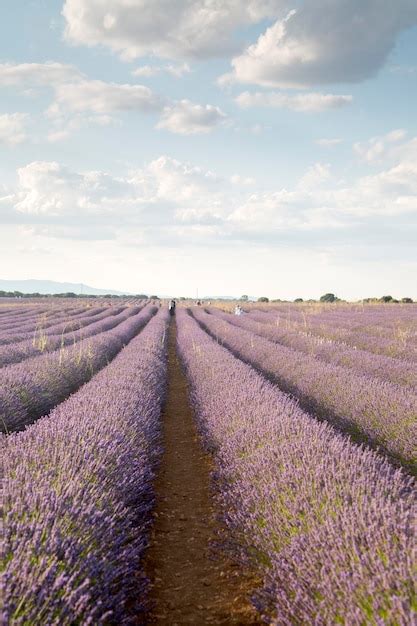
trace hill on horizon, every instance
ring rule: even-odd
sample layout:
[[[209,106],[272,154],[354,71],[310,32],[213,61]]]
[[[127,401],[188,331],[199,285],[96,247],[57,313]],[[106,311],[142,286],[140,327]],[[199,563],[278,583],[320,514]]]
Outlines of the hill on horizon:
[[[0,290],[9,291],[18,291],[24,293],[54,294],[72,292],[77,294],[96,295],[133,295],[127,292],[110,289],[109,290],[96,288],[80,283],[62,282],[47,280],[28,279],[24,280],[10,280],[0,279]]]

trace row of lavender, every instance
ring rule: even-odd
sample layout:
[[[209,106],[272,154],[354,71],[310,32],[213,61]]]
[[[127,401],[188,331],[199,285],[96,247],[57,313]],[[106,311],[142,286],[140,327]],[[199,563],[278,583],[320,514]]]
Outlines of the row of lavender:
[[[259,323],[251,315],[233,316],[213,307],[206,310],[218,317],[270,340],[302,352],[317,359],[330,363],[353,369],[357,372],[378,378],[383,381],[390,381],[396,384],[403,385],[417,390],[417,364],[405,362],[388,356],[373,354],[363,350],[353,348],[347,345],[299,331],[289,329],[272,324]]]
[[[31,307],[27,305],[23,305],[23,306],[7,315],[0,317],[0,331],[1,333],[14,330],[18,328],[22,325],[35,324],[41,319],[47,320],[54,319],[74,314],[80,313],[86,310],[86,307],[82,306],[73,307],[58,307],[54,306],[50,307]]]
[[[22,304],[6,307],[0,303],[0,325],[7,321],[10,323],[15,323],[19,317],[21,319],[32,316],[30,315],[46,312],[57,312],[62,310],[63,306],[47,305],[42,306],[31,303]],[[66,310],[69,307],[65,307]]]
[[[5,305],[1,301],[0,308],[0,321],[4,319],[10,318],[11,316],[16,317],[25,314],[29,311],[33,311],[37,306],[32,304],[16,305],[17,304],[11,305]]]
[[[299,321],[309,325],[327,325],[347,330],[363,330],[375,334],[393,335],[399,327],[412,329],[416,330],[416,319],[417,309],[416,304],[399,306],[373,305],[361,305],[349,303],[331,305],[327,304],[309,306],[305,305],[284,304],[280,305],[270,305],[262,307],[252,307],[252,311],[256,309],[274,314],[283,321]]]
[[[93,309],[78,308],[74,310],[62,310],[55,313],[41,314],[37,314],[25,320],[21,320],[13,326],[3,330],[0,334],[0,346],[4,346],[9,344],[26,340],[32,338],[36,338],[43,334],[47,335],[55,332],[68,331],[79,328],[85,319],[101,314],[105,314],[109,310],[113,310],[113,307],[98,307]],[[121,307],[117,309],[120,311]]]
[[[411,626],[416,618],[413,612],[415,552],[413,533],[416,511],[415,486],[411,479],[374,453],[351,443],[327,424],[318,422],[302,411],[294,401],[209,337],[184,310],[178,312],[178,346],[191,383],[192,397],[203,438],[214,452],[219,496],[225,520],[233,540],[231,546],[240,558],[258,568],[264,579],[263,591],[256,596],[256,604],[261,613],[278,625],[311,624],[322,626],[338,623],[351,626],[393,624]]]
[[[323,323],[320,319],[313,317],[301,320],[280,317],[272,311],[266,312],[253,311],[249,314],[253,319],[262,323],[271,323],[307,333],[347,344],[351,346],[377,354],[385,355],[413,362],[417,362],[417,306],[410,305],[409,319],[395,325],[391,333],[387,335],[378,331],[377,321],[365,327],[349,328],[340,327],[334,320]],[[394,309],[392,314],[395,320]]]
[[[49,329],[41,328],[34,333],[28,333],[28,338],[5,345],[0,345],[0,367],[10,364],[19,362],[30,357],[61,348],[70,344],[74,344],[81,340],[113,328],[132,315],[133,307],[127,308],[122,307],[116,308],[109,307],[99,313],[81,317],[71,317],[51,326]]]
[[[23,315],[18,315],[18,311],[6,319],[0,320],[0,339],[2,344],[5,336],[6,337],[10,334],[18,332],[20,326],[32,325],[34,328],[40,319],[46,320],[53,319],[51,320],[62,318],[64,314],[68,315],[67,311],[63,312],[62,310],[41,311],[35,310],[37,311],[31,311]]]
[[[129,622],[129,613],[137,614],[143,607],[145,580],[137,570],[146,542],[152,496],[153,465],[159,452],[160,411],[165,391],[166,375],[166,345],[167,313],[161,310],[148,324],[139,336],[132,340],[111,363],[66,401],[24,432],[5,437],[5,534],[4,553],[6,565],[3,624],[121,624]]]
[[[322,362],[306,354],[273,342],[242,328],[237,327],[202,310],[194,310],[194,315],[218,340],[222,342],[235,354],[270,376],[286,391],[294,394],[301,400],[304,408],[332,422],[358,438],[363,438],[368,442],[382,447],[386,451],[414,469],[416,461],[417,397],[415,392],[353,371],[347,368]]]
[[[19,430],[48,412],[56,405],[61,402],[112,360],[117,353],[139,332],[156,312],[156,307],[146,306],[144,308],[132,307],[124,314],[126,318],[113,328],[62,349],[30,358],[23,362],[7,366],[0,370],[0,419],[3,432]]]

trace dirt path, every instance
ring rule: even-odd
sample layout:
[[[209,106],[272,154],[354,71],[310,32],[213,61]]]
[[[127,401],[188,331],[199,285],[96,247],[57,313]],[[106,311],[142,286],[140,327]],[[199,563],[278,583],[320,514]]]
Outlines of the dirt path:
[[[203,451],[197,435],[187,394],[187,383],[176,354],[176,324],[171,322],[169,338],[168,393],[163,416],[164,453],[155,486],[157,498],[155,513],[155,522],[145,562],[145,570],[151,581],[150,601],[154,607],[148,617],[148,623],[170,625],[199,624],[260,624],[248,600],[251,586],[238,569],[221,554],[214,554],[212,545],[218,525],[210,491],[210,457]]]

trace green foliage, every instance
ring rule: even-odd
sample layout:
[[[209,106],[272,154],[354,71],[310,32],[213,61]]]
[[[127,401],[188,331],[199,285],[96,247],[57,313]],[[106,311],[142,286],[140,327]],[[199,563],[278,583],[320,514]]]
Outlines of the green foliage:
[[[334,302],[340,300],[332,293],[326,293],[320,297],[320,302]]]

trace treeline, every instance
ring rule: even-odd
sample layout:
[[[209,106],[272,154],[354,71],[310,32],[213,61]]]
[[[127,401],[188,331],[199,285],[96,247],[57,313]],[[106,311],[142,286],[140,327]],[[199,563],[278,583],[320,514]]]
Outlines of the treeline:
[[[31,293],[25,293],[18,291],[8,291],[0,290],[0,298],[72,298],[95,299],[118,299],[133,298],[141,300],[149,299],[150,300],[159,300],[160,298],[156,295],[137,294],[127,295],[102,294],[100,295],[69,292],[54,294],[42,294],[37,292]],[[396,299],[389,295],[378,298],[374,297],[361,299],[360,302],[367,303],[413,303],[413,299],[409,297],[404,297],[400,299]],[[334,293],[326,293],[318,299],[310,299],[296,298],[293,302],[297,303],[334,302],[347,302],[339,298]],[[256,300],[261,303],[266,303],[291,302],[287,300],[275,299],[269,299],[268,297],[262,296]],[[249,302],[248,295],[243,295],[238,299],[243,302]],[[189,299],[181,296],[179,300],[184,301]],[[213,300],[224,300],[221,298],[213,298]],[[202,302],[206,301],[203,298]]]
[[[37,292],[31,293],[25,293],[18,291],[8,291],[0,290],[0,297],[7,298],[72,298],[95,299],[105,298],[118,299],[128,298],[145,299],[149,297],[145,294],[120,295],[108,294],[102,294],[98,295],[92,294],[78,294],[73,292],[69,292],[54,294],[42,294]],[[151,296],[149,299],[156,299],[158,296]]]
[[[360,300],[360,302],[367,303],[413,303],[413,299],[409,297],[404,297],[399,300],[387,295],[380,298],[373,297]],[[299,303],[312,303],[319,302],[323,303],[330,302],[330,303],[337,302],[347,302],[339,298],[334,293],[326,293],[319,298],[319,300],[311,299],[304,300],[303,298],[297,298],[292,302]],[[271,300],[264,296],[257,298],[258,302],[268,303],[269,302],[290,302],[287,300],[275,299]],[[240,300],[244,302],[248,302],[248,296],[241,296]]]
[[[387,295],[389,296],[384,296],[381,298],[367,298],[362,300],[363,302],[368,303],[376,302],[395,303],[413,303],[413,299],[408,297],[404,297],[399,300],[392,297],[393,296]]]

